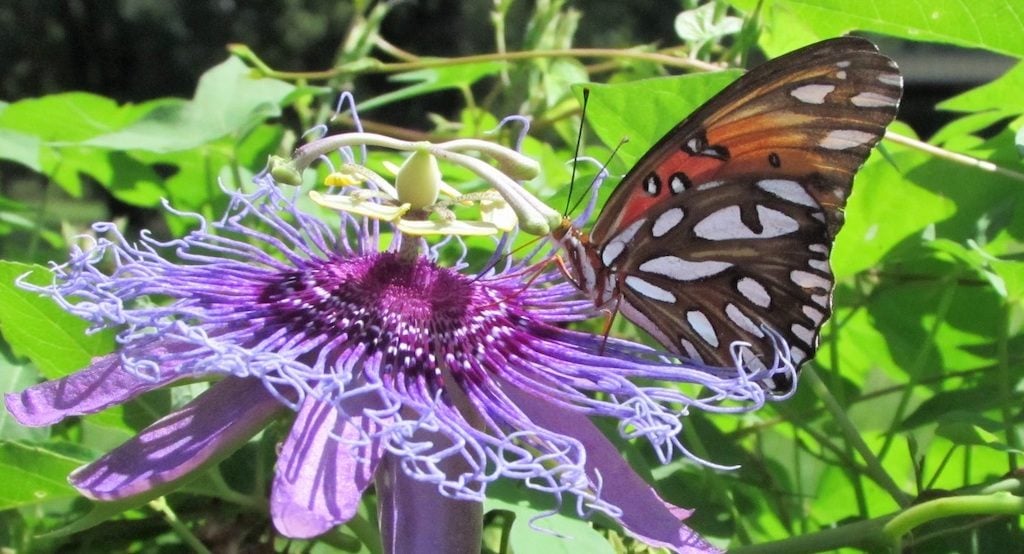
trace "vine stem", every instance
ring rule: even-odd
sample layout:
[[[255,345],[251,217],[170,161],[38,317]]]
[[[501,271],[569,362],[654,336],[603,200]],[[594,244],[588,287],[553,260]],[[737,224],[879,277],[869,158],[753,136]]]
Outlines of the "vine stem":
[[[212,554],[209,550],[178,517],[171,507],[167,503],[165,497],[160,497],[148,503],[151,509],[161,514],[164,519],[179,537],[191,548],[196,552],[200,554]]]
[[[228,50],[251,64],[267,77],[285,80],[316,80],[329,79],[346,74],[393,73],[423,69],[463,65],[497,61],[510,61],[547,58],[624,58],[651,62],[671,67],[707,71],[721,71],[724,66],[693,59],[684,58],[657,52],[603,48],[575,48],[548,50],[519,51],[473,55],[459,57],[419,59],[415,61],[395,62],[388,63],[375,60],[362,61],[356,64],[348,64],[321,71],[295,72],[274,70],[265,64],[247,46],[239,44],[228,45]]]
[[[1017,172],[997,165],[991,162],[938,147],[923,141],[893,132],[887,131],[884,137],[893,142],[914,148],[923,151],[940,158],[987,172],[994,173],[1017,181],[1024,182],[1024,173]]]
[[[802,377],[809,384],[842,429],[846,438],[865,461],[867,472],[878,485],[888,492],[891,497],[901,506],[906,506],[910,504],[911,500],[893,480],[881,465],[878,459],[861,437],[857,429],[849,419],[841,406],[832,395],[825,384],[813,369],[805,368]]]
[[[893,541],[898,541],[904,535],[922,524],[939,519],[963,515],[1011,515],[1024,514],[1024,498],[1005,492],[999,492],[988,495],[969,495],[935,499],[908,508],[888,521],[883,528],[883,532]]]

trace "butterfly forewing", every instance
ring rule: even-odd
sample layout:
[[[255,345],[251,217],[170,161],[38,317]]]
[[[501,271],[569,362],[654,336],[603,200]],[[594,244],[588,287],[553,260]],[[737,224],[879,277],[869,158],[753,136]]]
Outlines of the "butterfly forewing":
[[[782,336],[792,349],[793,362],[799,365],[813,354],[821,326],[829,316],[833,279],[828,262],[832,241],[843,220],[842,212],[856,172],[895,116],[902,89],[902,79],[894,64],[866,40],[849,37],[817,43],[759,66],[733,83],[663,137],[624,178],[607,202],[590,235],[601,273],[612,275],[621,311],[670,349],[715,365],[733,365],[731,345],[738,340],[753,345],[741,353],[750,366],[771,365],[775,347],[766,325]]]

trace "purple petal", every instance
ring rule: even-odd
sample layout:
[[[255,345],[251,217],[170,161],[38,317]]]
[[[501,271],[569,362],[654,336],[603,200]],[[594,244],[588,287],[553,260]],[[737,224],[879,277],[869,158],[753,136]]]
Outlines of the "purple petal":
[[[595,483],[601,483],[600,495],[602,499],[620,508],[623,512],[618,521],[629,533],[648,544],[671,549],[681,554],[714,553],[720,552],[693,530],[681,523],[692,511],[677,507],[661,499],[650,485],[645,482],[627,463],[613,444],[583,415],[537,398],[512,386],[506,386],[505,390],[518,406],[537,425],[558,433],[573,437],[584,445],[587,455],[586,461],[587,473]]]
[[[162,372],[163,378],[155,381],[142,379],[123,369],[117,353],[95,358],[90,366],[63,378],[49,381],[30,387],[19,393],[4,394],[7,410],[20,424],[28,426],[46,426],[54,424],[66,417],[95,413],[113,405],[120,404],[182,377],[171,371]]]
[[[455,500],[441,495],[436,484],[418,481],[404,473],[395,457],[389,455],[382,462],[377,474],[376,482],[378,491],[381,538],[386,554],[417,554],[479,552],[481,545],[482,519],[482,503],[468,500]],[[449,457],[441,463],[448,475],[459,475],[456,465],[465,462],[459,457]]]
[[[260,380],[230,377],[216,384],[181,409],[159,420],[119,447],[92,463],[78,469],[69,476],[69,481],[84,495],[93,499],[116,500],[147,492],[158,486],[172,483],[205,464],[214,463],[225,457],[250,438],[286,408],[267,391]]]
[[[363,492],[371,482],[382,452],[380,442],[365,438],[377,432],[376,427],[369,418],[343,416],[335,405],[308,396],[302,404],[294,425],[279,455],[271,498],[271,512],[275,527],[283,535],[294,538],[309,538],[319,535],[340,524],[347,522],[356,512]]]

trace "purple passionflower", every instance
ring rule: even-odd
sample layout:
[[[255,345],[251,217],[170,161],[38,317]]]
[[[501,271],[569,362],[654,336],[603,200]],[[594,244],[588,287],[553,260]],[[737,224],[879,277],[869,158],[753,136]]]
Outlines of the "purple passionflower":
[[[374,483],[379,499],[382,538],[387,552],[467,552],[479,550],[482,503],[488,484],[500,478],[520,479],[529,487],[553,494],[553,507],[573,498],[581,515],[601,511],[644,542],[682,552],[717,551],[682,522],[690,512],[664,502],[589,419],[595,416],[614,418],[623,437],[648,439],[664,461],[685,450],[677,438],[687,409],[744,412],[762,405],[765,396],[756,380],[733,368],[702,368],[638,344],[563,328],[598,313],[551,264],[489,263],[474,275],[461,260],[447,267],[438,264],[440,250],[419,239],[381,233],[381,223],[340,213],[340,232],[302,209],[265,174],[251,193],[231,192],[227,213],[213,223],[196,214],[197,230],[166,244],[146,235],[131,243],[111,223],[96,224],[97,243],[73,252],[69,262],[53,268],[54,284],[37,289],[98,328],[118,327],[120,348],[77,373],[5,396],[7,410],[24,426],[50,426],[67,417],[94,413],[158,388],[183,382],[212,381],[208,390],[103,457],[74,471],[69,480],[84,495],[95,500],[120,500],[173,489],[180,479],[225,457],[276,418],[295,414],[291,430],[281,446],[270,497],[270,514],[282,535],[298,538],[314,537],[353,518],[363,492]],[[697,399],[661,382],[694,384],[703,391]],[[507,260],[503,239],[494,260]],[[390,236],[392,248],[379,247]]]

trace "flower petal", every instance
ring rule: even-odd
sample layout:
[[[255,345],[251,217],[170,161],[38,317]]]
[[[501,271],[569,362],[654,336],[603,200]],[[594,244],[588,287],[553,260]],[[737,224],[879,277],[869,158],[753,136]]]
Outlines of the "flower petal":
[[[156,380],[147,380],[125,370],[117,353],[95,358],[90,366],[60,379],[48,381],[30,387],[19,393],[4,394],[7,410],[20,424],[28,426],[45,426],[54,424],[67,417],[95,413],[113,405],[122,403],[183,377],[171,371],[162,372],[163,378]]]
[[[541,399],[506,384],[505,391],[537,426],[575,438],[583,444],[587,452],[586,464],[588,476],[596,483],[601,483],[600,497],[623,511],[618,521],[629,533],[648,544],[668,548],[681,554],[714,553],[720,552],[693,530],[681,523],[692,511],[677,507],[661,499],[650,485],[637,474],[622,457],[618,450],[586,416]]]
[[[397,458],[388,455],[382,462],[377,474],[376,482],[378,491],[381,538],[386,553],[416,554],[480,552],[482,521],[482,503],[468,500],[459,500],[446,497],[441,494],[436,484],[418,481],[407,475],[401,468]],[[449,457],[442,462],[449,475],[457,475],[455,464],[465,461],[458,457]]]
[[[167,485],[185,476],[205,464],[214,463],[224,458],[266,425],[271,419],[286,409],[267,391],[260,380],[231,377],[219,382],[179,410],[159,420],[128,441],[96,461],[78,469],[69,476],[69,481],[84,495],[93,499],[116,500],[147,492],[161,485]]]
[[[349,520],[356,512],[362,493],[371,482],[382,452],[380,442],[366,437],[377,431],[370,419],[359,416],[344,417],[336,405],[307,396],[301,407],[291,432],[279,455],[271,498],[271,512],[275,527],[283,535],[294,538],[311,538]]]

